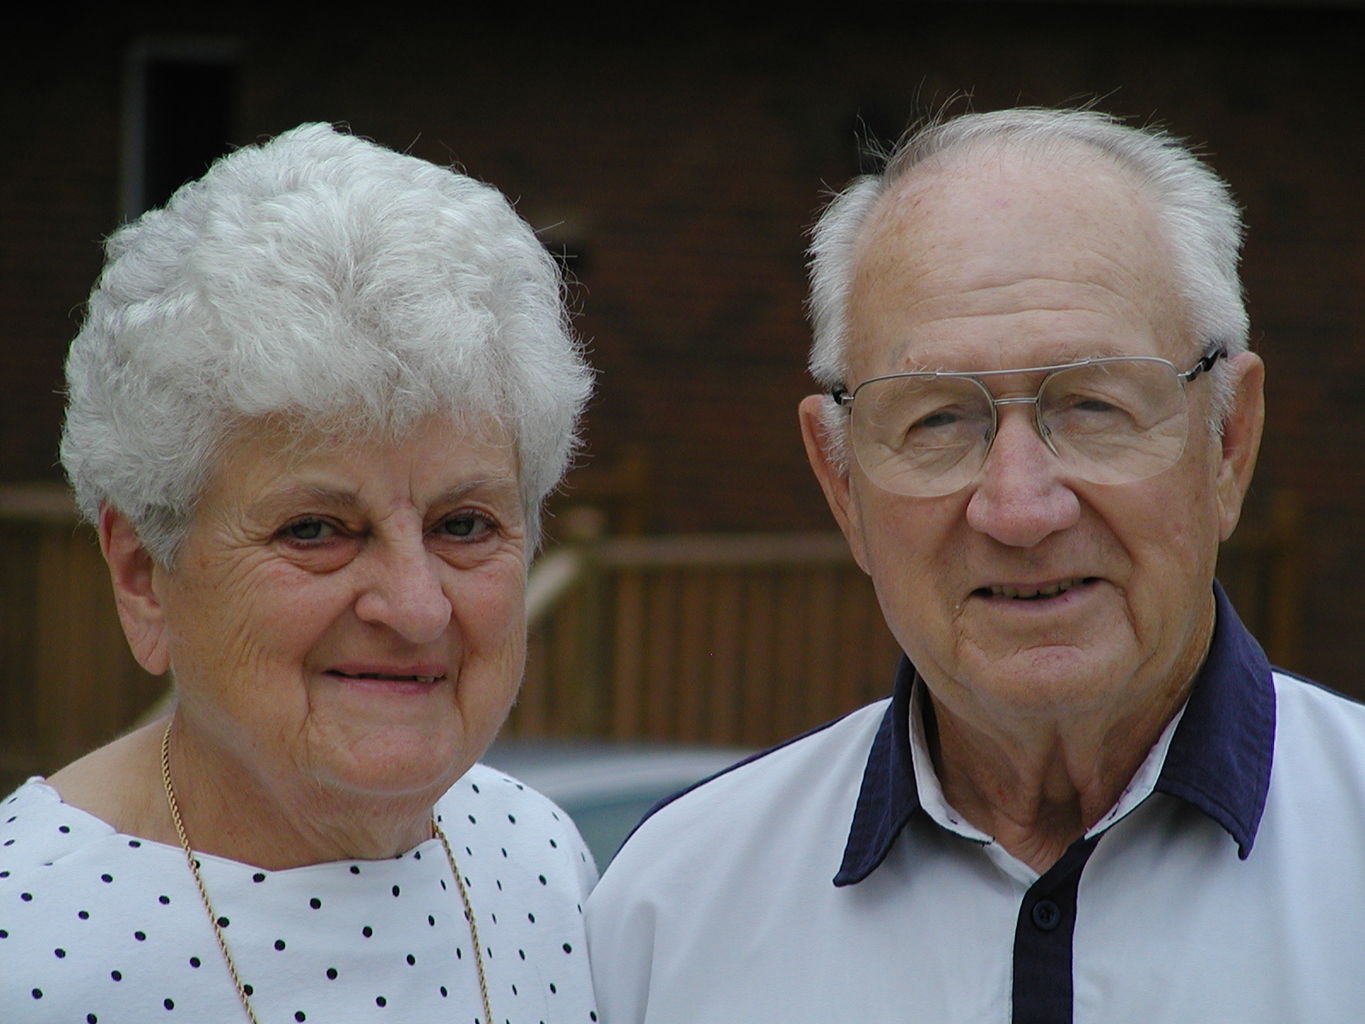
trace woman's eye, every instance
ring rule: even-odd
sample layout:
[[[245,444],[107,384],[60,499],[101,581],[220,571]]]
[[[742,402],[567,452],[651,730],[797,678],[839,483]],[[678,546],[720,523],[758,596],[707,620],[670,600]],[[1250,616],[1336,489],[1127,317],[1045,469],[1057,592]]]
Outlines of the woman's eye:
[[[319,519],[304,519],[289,524],[282,529],[281,534],[287,540],[306,543],[319,541],[327,538],[334,532],[334,528],[328,523]]]
[[[438,530],[447,536],[462,540],[478,539],[492,529],[492,523],[484,516],[470,513],[452,516],[442,521]]]

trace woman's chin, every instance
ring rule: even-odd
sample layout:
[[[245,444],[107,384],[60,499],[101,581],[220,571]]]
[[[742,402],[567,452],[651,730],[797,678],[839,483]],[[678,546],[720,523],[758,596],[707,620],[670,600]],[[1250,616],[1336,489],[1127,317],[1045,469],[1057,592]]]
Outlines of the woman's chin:
[[[409,797],[423,800],[428,807],[473,764],[482,750],[468,748],[453,738],[439,739],[427,734],[416,736],[405,730],[387,729],[344,744],[309,745],[314,753],[327,753],[321,761],[307,764],[305,770],[327,788],[362,796],[371,796],[391,799]]]

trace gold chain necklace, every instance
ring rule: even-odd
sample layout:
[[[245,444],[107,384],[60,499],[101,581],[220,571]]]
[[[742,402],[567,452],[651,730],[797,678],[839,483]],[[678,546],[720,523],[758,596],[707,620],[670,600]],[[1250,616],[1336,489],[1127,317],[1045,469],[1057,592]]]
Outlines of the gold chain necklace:
[[[167,802],[179,841],[211,925],[221,953],[247,1018],[253,1024],[260,1024],[250,1004],[249,995],[240,977],[228,948],[217,916],[209,898],[183,824],[170,774],[169,749],[171,722],[168,721],[161,740],[161,759],[162,779]],[[472,943],[485,1024],[493,1024],[485,970],[475,917],[467,889],[446,836],[438,824],[433,810],[430,824],[433,836],[439,840],[461,897]]]

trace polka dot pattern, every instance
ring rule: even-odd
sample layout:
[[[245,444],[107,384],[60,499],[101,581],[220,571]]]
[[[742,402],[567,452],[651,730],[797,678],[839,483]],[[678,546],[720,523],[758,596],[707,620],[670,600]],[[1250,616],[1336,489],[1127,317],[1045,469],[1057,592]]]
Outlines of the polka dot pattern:
[[[233,988],[180,849],[116,833],[107,823],[67,805],[42,780],[32,780],[0,804],[0,909],[0,1006],[33,1021],[192,1021],[221,1019]],[[433,840],[395,858],[379,861],[339,862],[273,872],[201,854],[201,872],[243,981],[261,1020],[332,1021],[480,1020],[482,1013],[465,915],[439,843]],[[592,861],[577,833],[553,804],[493,769],[477,765],[437,804],[438,815],[459,861],[478,920],[495,1020],[500,1024],[590,1022],[596,1017],[586,959],[580,904],[596,878]]]

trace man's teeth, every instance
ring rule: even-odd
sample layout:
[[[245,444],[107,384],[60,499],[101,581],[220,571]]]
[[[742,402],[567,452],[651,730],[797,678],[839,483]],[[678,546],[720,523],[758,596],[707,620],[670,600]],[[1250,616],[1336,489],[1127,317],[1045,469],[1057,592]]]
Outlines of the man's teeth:
[[[1085,577],[1078,577],[1035,588],[1010,586],[1004,585],[993,585],[989,587],[990,595],[1011,598],[1029,599],[1055,596],[1085,582]]]

